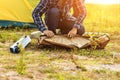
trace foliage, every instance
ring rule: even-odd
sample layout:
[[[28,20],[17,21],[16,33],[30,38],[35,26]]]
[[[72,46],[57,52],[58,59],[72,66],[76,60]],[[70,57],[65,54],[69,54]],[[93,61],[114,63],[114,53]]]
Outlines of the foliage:
[[[24,61],[25,57],[24,53],[25,55],[25,52],[24,47],[23,49],[21,45],[19,46],[20,50],[20,58],[17,62],[16,69],[18,73],[22,75],[22,74],[26,74],[26,65]]]

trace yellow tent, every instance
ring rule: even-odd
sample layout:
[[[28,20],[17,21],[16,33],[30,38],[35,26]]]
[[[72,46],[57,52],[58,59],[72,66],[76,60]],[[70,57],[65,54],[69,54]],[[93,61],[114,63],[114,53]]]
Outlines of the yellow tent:
[[[37,1],[30,2],[33,0],[30,1],[31,0],[0,0],[0,26],[2,27],[17,26],[24,26],[35,27],[34,23],[33,25],[32,12],[35,6],[31,5],[34,3],[33,2],[35,3],[34,4],[37,4],[39,0],[35,0]]]

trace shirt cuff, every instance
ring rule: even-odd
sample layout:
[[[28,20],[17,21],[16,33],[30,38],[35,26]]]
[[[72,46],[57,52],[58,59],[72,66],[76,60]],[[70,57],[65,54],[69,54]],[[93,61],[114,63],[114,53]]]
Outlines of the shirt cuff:
[[[44,27],[40,29],[41,32],[45,32],[43,31],[48,30]]]
[[[74,24],[73,28],[74,27],[78,29],[80,29],[80,24]]]

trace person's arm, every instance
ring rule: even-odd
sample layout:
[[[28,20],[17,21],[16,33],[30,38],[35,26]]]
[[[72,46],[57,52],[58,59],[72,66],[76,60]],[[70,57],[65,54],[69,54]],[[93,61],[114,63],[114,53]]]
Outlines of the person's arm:
[[[73,16],[77,18],[75,22],[74,27],[78,28],[79,30],[80,26],[80,25],[83,21],[86,16],[86,8],[83,0],[74,0],[73,4],[73,8],[74,12]]]
[[[32,17],[33,15],[34,23],[35,23],[39,30],[43,32],[43,31],[47,30],[44,23],[43,22],[41,17],[43,14],[44,13],[47,11],[48,7],[48,0],[41,0],[39,4],[37,6],[33,12]]]
[[[69,32],[68,35],[69,37],[73,37],[77,34],[77,30],[80,29],[80,23],[81,25],[86,15],[86,10],[83,0],[74,0],[73,4],[73,8],[74,12],[72,19],[73,21],[74,19],[75,23],[73,27]]]

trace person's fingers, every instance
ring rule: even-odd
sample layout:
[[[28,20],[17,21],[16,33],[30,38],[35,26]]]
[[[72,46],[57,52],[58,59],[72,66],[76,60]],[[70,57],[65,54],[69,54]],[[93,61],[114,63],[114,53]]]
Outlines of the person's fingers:
[[[49,37],[49,33],[46,33],[47,37]]]
[[[52,37],[53,35],[53,33],[51,31],[49,34],[49,37]]]
[[[69,37],[70,37],[70,34],[66,35]]]
[[[49,37],[52,37],[53,33],[51,31],[49,34]]]
[[[71,33],[69,31],[68,36],[69,38]]]
[[[47,36],[49,37],[53,37],[54,35],[55,34],[51,31],[49,31]]]
[[[55,34],[51,31],[50,34],[52,36]]]
[[[48,32],[46,34],[48,38],[50,35],[50,33]]]
[[[69,32],[68,37],[72,38],[76,35],[74,33],[70,33]]]
[[[55,35],[52,31],[52,33],[51,37],[53,37]]]
[[[72,34],[72,37],[76,36],[74,35],[76,34]]]
[[[70,32],[69,37],[72,37],[72,34]]]
[[[71,34],[70,38],[71,36],[71,38],[74,37],[74,34]]]
[[[68,37],[70,37],[71,39],[72,36],[71,32],[70,34],[69,32]]]

